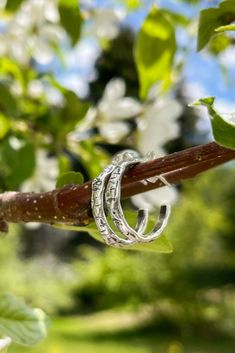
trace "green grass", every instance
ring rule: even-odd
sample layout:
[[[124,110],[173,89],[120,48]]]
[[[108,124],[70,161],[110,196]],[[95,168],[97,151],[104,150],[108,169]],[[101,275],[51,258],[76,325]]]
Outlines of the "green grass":
[[[199,353],[231,353],[235,352],[235,341],[222,339],[203,340],[196,337],[188,339],[180,337],[160,334],[157,329],[149,331],[138,327],[141,317],[137,317],[130,314],[124,313],[105,312],[83,317],[79,317],[59,318],[52,320],[48,336],[43,342],[34,347],[22,347],[14,345],[10,348],[9,353],[103,353]]]

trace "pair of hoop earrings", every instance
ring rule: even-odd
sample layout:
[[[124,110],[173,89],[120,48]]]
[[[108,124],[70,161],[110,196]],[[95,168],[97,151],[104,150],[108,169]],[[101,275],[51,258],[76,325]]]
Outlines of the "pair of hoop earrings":
[[[136,151],[126,150],[117,154],[112,161],[92,183],[92,189],[91,206],[94,219],[105,243],[110,246],[119,248],[129,246],[138,243],[143,243],[150,242],[158,238],[166,227],[170,214],[171,209],[170,205],[162,205],[160,208],[160,213],[156,224],[150,233],[144,234],[148,221],[148,210],[144,209],[138,210],[136,226],[133,228],[129,225],[124,215],[121,204],[121,183],[122,177],[126,169],[127,168],[141,162],[144,159],[141,159]],[[109,224],[105,212],[105,206],[107,206],[108,211],[114,224],[123,237],[122,237],[115,233]],[[169,185],[167,181],[162,176],[158,176],[165,185]]]

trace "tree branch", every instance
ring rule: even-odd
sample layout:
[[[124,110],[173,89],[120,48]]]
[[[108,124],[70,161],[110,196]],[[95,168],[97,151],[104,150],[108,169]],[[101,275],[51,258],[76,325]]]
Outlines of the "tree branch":
[[[92,215],[90,206],[91,190],[91,180],[81,186],[75,185],[69,185],[59,189],[44,193],[36,193],[6,192],[0,195],[0,231],[7,231],[7,222],[12,222],[16,223],[25,222],[58,223],[62,223],[78,225],[85,225],[92,221]],[[175,184],[194,177],[202,172],[222,164],[235,158],[235,150],[230,150],[213,143],[203,145],[194,147],[157,159],[147,162],[139,164],[127,170],[123,177],[122,186],[122,198],[128,197],[150,190],[163,186],[160,180],[145,180],[161,174],[167,179],[169,183]]]

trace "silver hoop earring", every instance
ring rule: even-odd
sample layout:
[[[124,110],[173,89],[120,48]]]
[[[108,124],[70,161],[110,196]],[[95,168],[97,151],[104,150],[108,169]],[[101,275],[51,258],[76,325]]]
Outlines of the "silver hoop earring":
[[[160,213],[156,224],[151,232],[147,234],[143,235],[145,228],[143,222],[138,229],[130,227],[126,220],[122,209],[121,202],[121,180],[126,168],[136,163],[137,162],[129,158],[130,160],[124,161],[114,168],[107,185],[105,196],[106,203],[111,216],[112,220],[119,231],[123,234],[128,238],[133,238],[140,242],[149,242],[154,240],[158,238],[161,234],[167,225],[171,210],[170,205],[162,205],[160,208]],[[161,175],[159,178],[164,184],[169,185]],[[146,220],[148,212],[144,209],[145,215],[145,220]]]
[[[113,159],[111,164],[106,167],[103,171],[92,183],[92,192],[91,205],[94,219],[97,226],[100,232],[105,243],[111,246],[116,247],[121,247],[130,245],[136,243],[137,241],[134,237],[130,237],[127,239],[122,238],[115,233],[109,225],[105,212],[104,207],[104,202],[105,186],[108,179],[117,165],[125,160],[126,156],[128,152],[126,151],[116,155]],[[145,228],[147,221],[147,214],[145,210],[139,210],[137,222],[136,227],[136,232],[141,231]],[[131,150],[132,159],[137,158],[137,154]]]
[[[140,159],[138,154],[135,151],[127,150],[116,155],[113,159],[111,164],[107,166],[99,176],[95,178],[92,184],[92,192],[91,205],[94,219],[105,243],[111,246],[121,248],[141,242],[149,242],[158,238],[166,226],[170,215],[170,205],[165,205],[161,206],[158,221],[151,232],[143,236],[143,234],[147,225],[148,211],[144,209],[138,210],[137,221],[135,228],[130,227],[127,222],[123,213],[120,198],[121,200],[121,180],[126,168],[148,158]],[[114,232],[108,223],[104,208],[106,203],[112,219],[112,220],[117,228],[124,237],[121,237]],[[160,180],[167,185],[169,185],[163,176],[158,176]]]
[[[100,232],[105,243],[108,245],[116,247],[121,247],[125,245],[129,245],[133,243],[133,241],[120,238],[117,234],[115,234],[109,225],[105,214],[104,207],[104,193],[105,185],[106,181],[112,172],[115,166],[111,164],[107,167],[104,170],[97,178],[95,178],[92,184],[92,193],[91,204],[93,216],[96,224]]]

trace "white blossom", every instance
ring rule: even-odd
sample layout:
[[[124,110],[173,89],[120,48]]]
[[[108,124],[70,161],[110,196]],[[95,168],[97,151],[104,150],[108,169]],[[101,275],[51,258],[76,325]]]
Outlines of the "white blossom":
[[[32,57],[41,64],[47,64],[51,62],[54,57],[53,49],[51,43],[57,43],[64,38],[64,30],[57,24],[59,21],[59,16],[56,4],[56,0],[28,0],[23,2],[19,9],[10,19],[5,21],[5,29],[2,35],[0,35],[0,54],[14,59],[23,64],[27,64]]]
[[[144,155],[152,151],[159,157],[165,155],[166,153],[163,148],[164,144],[168,141],[175,138],[179,135],[179,127],[177,121],[183,110],[182,105],[176,100],[172,98],[161,98],[145,105],[143,112],[139,120],[139,124],[137,146],[138,150]],[[172,204],[176,202],[178,197],[178,194],[175,188],[170,186],[166,186],[159,189],[152,190],[148,192],[138,195],[132,197],[132,201],[137,207],[149,209],[151,211],[163,204]]]
[[[111,80],[106,86],[103,96],[98,105],[97,110],[96,121],[97,119],[97,125],[100,129],[100,134],[110,143],[117,143],[129,134],[129,129],[127,125],[123,120],[132,118],[141,113],[142,109],[142,104],[133,98],[129,97],[124,97],[125,93],[125,83],[121,78],[116,78]]]
[[[115,38],[118,34],[119,33],[119,29],[120,21],[123,20],[126,14],[124,10],[125,9],[115,8],[106,8],[96,7],[98,8],[93,8],[91,12],[91,19],[89,31],[90,35],[96,36],[100,39],[104,38],[107,39],[111,39]]]
[[[130,131],[130,129],[127,124],[122,122],[116,121],[117,122],[108,123],[101,125],[99,130],[101,135],[105,140],[110,142],[111,143],[115,144],[117,143],[128,135]]]
[[[98,127],[101,135],[107,142],[112,143],[117,143],[121,140],[127,136],[130,130],[128,126],[125,121],[126,119],[130,119],[135,117],[142,112],[142,104],[135,99],[130,97],[124,97],[125,93],[125,84],[123,80],[119,78],[115,78],[110,81],[106,86],[103,96],[99,102],[96,107],[89,109],[83,122],[78,128],[75,134],[95,126]]]
[[[123,80],[119,78],[115,78],[115,79],[110,80],[105,89],[104,94],[98,105],[98,117],[101,122],[111,122],[119,120],[123,120],[132,118],[141,113],[142,109],[142,104],[135,99],[130,97],[124,97],[125,93],[125,84]]]
[[[181,114],[183,109],[181,104],[176,100],[172,98],[160,98],[149,104],[145,106],[143,113],[139,121],[139,125],[137,146],[139,151],[144,155],[151,151],[155,151],[159,156],[165,154],[162,147],[166,142],[179,136],[179,128],[177,120]]]

